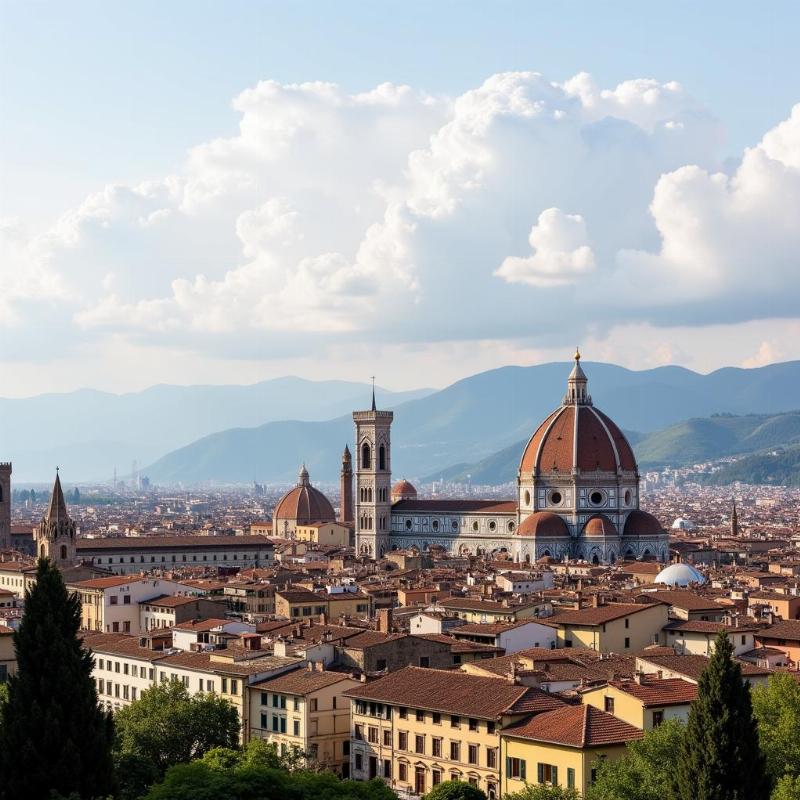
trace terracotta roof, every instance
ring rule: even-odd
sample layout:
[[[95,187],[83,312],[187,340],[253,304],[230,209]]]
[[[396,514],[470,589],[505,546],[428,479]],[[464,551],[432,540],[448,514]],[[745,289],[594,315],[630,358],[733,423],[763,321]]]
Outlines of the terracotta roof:
[[[486,678],[459,672],[411,667],[406,667],[372,682],[346,692],[346,696],[413,708],[417,708],[485,719],[495,719],[505,713],[530,713],[564,707],[565,703],[558,698],[536,689],[499,681],[495,678]]]
[[[758,634],[759,638],[777,639],[797,641],[800,640],[800,620],[781,620],[765,628]]]
[[[709,661],[706,656],[690,654],[679,655],[675,654],[669,655],[653,655],[642,653],[637,657],[648,665],[680,674],[694,681],[698,680]],[[740,666],[744,678],[768,675],[770,670],[760,668],[735,658],[735,660]]]
[[[329,500],[323,493],[314,487],[301,474],[301,483],[290,490],[278,501],[273,514],[273,522],[276,532],[280,533],[277,524],[280,519],[294,520],[299,524],[305,524],[318,521],[325,522],[332,522],[336,521],[335,513]]]
[[[142,604],[168,608],[173,608],[197,602],[202,599],[196,596],[168,595],[162,596],[142,601]]]
[[[436,601],[439,606],[448,609],[480,611],[491,613],[511,614],[516,610],[527,609],[537,604],[533,603],[505,606],[500,602],[470,598],[442,597]]]
[[[78,587],[84,589],[104,589],[139,582],[143,579],[139,577],[111,576],[70,583],[70,587]]]
[[[117,550],[124,551],[149,549],[184,549],[188,548],[207,549],[226,548],[251,549],[255,546],[272,547],[271,541],[265,537],[256,535],[242,536],[229,535],[215,536],[185,535],[187,536],[151,536],[82,538],[76,539],[76,550],[81,551],[104,550]]]
[[[534,622],[537,620],[528,619],[524,619],[516,622],[484,623],[469,623],[455,627],[452,632],[454,636],[465,634],[470,635],[483,635],[492,637],[500,633],[514,629],[530,622]]]
[[[600,625],[626,616],[644,611],[653,608],[649,604],[635,604],[611,603],[597,607],[589,607],[578,610],[563,612],[541,620],[553,625],[582,625],[591,626]]]
[[[442,500],[404,499],[394,503],[391,511],[401,513],[407,512],[436,513],[503,514],[517,513],[517,500],[502,501],[490,500]]]
[[[588,705],[566,706],[567,707],[536,716],[521,723],[507,727],[502,731],[502,736],[518,738],[579,748],[596,747],[625,743],[642,738],[645,732],[608,713]]]
[[[664,626],[663,630],[670,630],[701,633],[715,634],[722,630],[731,633],[744,632],[753,632],[759,630],[759,626],[754,625],[742,626],[729,625],[718,622],[699,620],[675,620]]]
[[[139,637],[124,634],[102,633],[84,633],[82,634],[84,648],[105,655],[113,655],[123,657],[135,658],[152,662],[159,660],[165,656],[164,651],[154,650],[140,646]]]
[[[583,529],[583,534],[588,537],[616,537],[618,534],[616,527],[610,519],[605,514],[594,514],[586,523]]]
[[[232,620],[217,618],[210,618],[208,619],[193,621],[186,621],[173,626],[172,630],[187,631],[209,631],[217,627],[222,627]]]
[[[657,590],[659,591],[645,592],[638,597],[651,601],[660,602],[672,606],[690,611],[716,610],[720,612],[725,611],[723,607],[713,599],[700,596],[690,591],[672,590]]]
[[[660,679],[645,675],[640,684],[636,680],[616,681],[608,681],[610,685],[636,698],[646,707],[657,706],[690,704],[697,696],[698,690],[697,684],[678,678]]]
[[[639,509],[632,510],[626,520],[623,531],[624,536],[643,536],[659,535],[663,534],[663,527],[656,517],[646,512]]]
[[[525,518],[519,526],[517,530],[517,535],[522,536],[529,536],[569,538],[570,534],[567,525],[561,517],[552,512],[538,511]]]
[[[275,678],[271,678],[254,684],[253,687],[262,691],[269,691],[295,695],[306,695],[343,681],[353,680],[346,674],[330,671],[310,671],[306,669],[298,669],[283,674]]]
[[[391,488],[391,497],[401,499],[415,499],[417,496],[417,489],[408,481],[403,479],[396,482]]]

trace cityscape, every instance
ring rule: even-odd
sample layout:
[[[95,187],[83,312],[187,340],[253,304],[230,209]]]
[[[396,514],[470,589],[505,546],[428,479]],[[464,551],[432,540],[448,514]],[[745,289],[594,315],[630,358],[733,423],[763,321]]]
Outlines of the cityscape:
[[[787,0],[766,11],[737,0],[658,7],[632,3],[300,2],[48,3],[0,3],[0,105],[8,122],[0,134],[0,606],[0,800],[800,800],[800,113],[796,7]]]

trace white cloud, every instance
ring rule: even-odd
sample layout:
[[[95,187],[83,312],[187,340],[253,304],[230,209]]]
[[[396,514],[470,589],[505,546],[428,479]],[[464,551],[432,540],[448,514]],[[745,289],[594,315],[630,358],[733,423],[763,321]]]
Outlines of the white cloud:
[[[255,352],[294,351],[300,358],[369,341],[401,343],[535,340],[540,351],[587,336],[600,342],[624,324],[693,325],[797,316],[800,197],[800,106],[727,172],[720,171],[721,124],[679,85],[640,78],[602,89],[584,72],[560,84],[533,72],[499,73],[457,98],[434,98],[405,86],[386,84],[356,95],[328,82],[285,85],[265,80],[233,99],[241,120],[236,135],[198,144],[172,174],[140,185],[109,185],[66,213],[51,229],[30,234],[16,225],[0,231],[3,253],[0,272],[7,290],[0,297],[0,324],[18,332],[17,341],[0,347],[0,357],[14,347],[32,357],[57,357],[101,336],[142,346],[248,358]],[[44,336],[49,320],[58,322],[58,339]],[[664,343],[657,348],[661,359],[677,352]]]
[[[587,233],[584,219],[579,215],[564,214],[559,208],[549,208],[540,214],[536,225],[532,227],[529,237],[530,244],[534,251],[532,256],[524,258],[511,256],[505,259],[494,274],[510,282],[544,287],[570,284],[592,271],[595,266],[594,255],[591,248],[587,243]]]

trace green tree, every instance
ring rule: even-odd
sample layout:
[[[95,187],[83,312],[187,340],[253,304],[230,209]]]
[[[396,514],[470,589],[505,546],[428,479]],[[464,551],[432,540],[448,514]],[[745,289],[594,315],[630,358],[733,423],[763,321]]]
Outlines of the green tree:
[[[800,800],[800,776],[784,775],[779,779],[769,800]]]
[[[486,800],[486,796],[483,791],[467,782],[455,780],[449,780],[441,783],[432,788],[424,797],[423,800]]]
[[[116,715],[118,753],[136,755],[149,760],[161,776],[171,766],[198,759],[214,747],[236,747],[239,736],[239,720],[237,711],[229,702],[214,694],[201,694],[190,696],[182,683],[175,680],[158,684],[143,692],[138,700],[123,708]]]
[[[524,790],[514,793],[503,795],[504,800],[580,800],[580,793],[575,789],[558,786],[554,786],[543,784],[527,784]]]
[[[685,735],[677,760],[677,800],[765,800],[768,796],[769,783],[765,761],[760,751],[757,725],[753,715],[749,684],[743,683],[741,668],[733,659],[733,647],[725,632],[721,630],[715,641],[714,651],[699,681],[697,698],[692,704]]]
[[[74,595],[68,594],[61,574],[47,559],[38,561],[35,586],[26,593],[24,615],[14,638],[18,669],[8,682],[8,700],[0,709],[0,795],[3,800],[38,800],[56,793],[68,796],[75,792],[85,799],[109,795],[114,788],[112,755],[113,725],[110,715],[99,708],[95,684],[92,677],[93,661],[90,654],[82,648],[78,635],[80,623],[80,600]]]
[[[773,781],[777,781],[785,774],[795,777],[800,776],[800,685],[790,675],[783,673],[777,673],[770,676],[768,685],[755,687],[752,691],[753,712],[758,722],[760,744],[766,759],[767,769]]]
[[[642,739],[628,743],[623,759],[598,761],[597,768],[597,779],[587,792],[587,800],[671,800],[674,796],[674,756],[680,750],[686,728],[677,720],[666,720],[662,725],[646,733]]]

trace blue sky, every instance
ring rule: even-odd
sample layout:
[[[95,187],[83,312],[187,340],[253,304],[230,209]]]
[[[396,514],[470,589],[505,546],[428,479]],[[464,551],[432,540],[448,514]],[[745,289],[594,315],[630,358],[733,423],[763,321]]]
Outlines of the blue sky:
[[[197,333],[197,323],[151,322],[152,308],[169,300],[169,286],[154,276],[132,289],[132,276],[150,267],[128,256],[139,249],[172,279],[192,281],[199,273],[214,281],[247,261],[241,235],[241,215],[265,207],[273,193],[243,200],[228,230],[219,232],[220,262],[196,268],[175,267],[177,246],[133,241],[129,227],[116,238],[104,234],[102,254],[83,228],[68,244],[77,263],[76,236],[98,265],[79,280],[116,287],[106,295],[83,298],[65,288],[78,267],[50,251],[40,256],[47,230],[109,184],[129,187],[186,173],[191,148],[237,137],[243,112],[232,105],[237,95],[267,79],[284,85],[315,81],[333,82],[352,97],[388,81],[440,99],[461,97],[497,73],[535,71],[559,85],[586,71],[600,89],[613,90],[620,82],[652,78],[661,88],[677,81],[690,99],[663,114],[706,115],[717,127],[704,127],[682,162],[673,152],[653,161],[651,183],[631,190],[644,217],[659,177],[689,163],[734,175],[744,152],[788,117],[800,97],[799,5],[795,2],[380,2],[7,2],[0,5],[0,219],[11,219],[28,238],[18,273],[53,267],[49,290],[75,295],[75,306],[57,324],[76,328],[55,357],[64,365],[63,384],[128,388],[161,380],[189,381],[199,369],[220,380],[247,380],[293,370],[312,376],[330,369],[313,355],[336,339],[323,361],[329,365],[356,346],[364,348],[353,369],[370,374],[381,333],[369,324],[348,340],[337,317],[291,347],[273,332],[245,330],[239,339],[224,325]],[[578,302],[563,287],[581,271],[618,270],[630,251],[658,253],[660,224],[603,242],[597,232],[602,217],[581,206],[578,177],[574,193],[565,198],[556,191],[532,198],[524,221],[503,220],[505,251],[487,245],[485,275],[496,273],[497,305],[510,301],[501,284],[515,283],[514,291],[549,292],[562,303]],[[788,290],[785,251],[776,255],[776,291],[756,312],[742,312],[748,287],[699,297],[710,312],[683,313],[697,298],[682,296],[669,308],[645,307],[623,322],[653,330],[649,352],[698,368],[800,356],[786,342],[797,323],[779,300]],[[577,338],[595,340],[603,356],[644,367],[639,350],[619,346],[626,335],[611,310],[573,331],[528,330],[503,323],[477,332],[420,326],[405,339],[399,323],[385,336],[399,386],[415,383],[420,347],[430,368],[420,377],[430,384],[440,372],[433,347],[448,348],[446,380],[469,372],[471,363],[483,367],[513,359],[546,359]],[[8,394],[39,390],[47,328],[33,333],[18,321],[29,316],[34,291],[21,287],[19,305],[0,309],[9,334],[0,362],[14,381]],[[366,275],[355,254],[370,224],[380,221],[393,203],[387,201],[345,242],[326,240],[297,255],[298,263],[332,253],[356,264],[349,272],[313,263],[337,289]],[[442,250],[422,252],[428,241],[410,243],[414,264],[392,267],[414,295],[409,312],[426,305],[425,257],[435,262]],[[414,133],[386,147],[417,151],[449,120],[446,111],[422,121],[416,107],[408,113]],[[370,170],[364,164],[364,188],[372,196],[375,179],[400,185],[402,169]],[[427,217],[412,224],[439,247],[445,236],[457,236],[458,225],[428,231]],[[111,352],[126,352],[138,371],[117,371],[109,361]],[[108,323],[109,296],[116,297],[113,316],[139,320],[122,329]],[[701,328],[713,340],[699,356],[690,346]],[[405,211],[426,216],[420,201],[410,189]],[[278,198],[288,206],[302,211],[302,201],[284,188]],[[723,272],[713,270],[698,283],[728,283]],[[307,328],[309,318],[296,308],[286,317]],[[510,257],[521,258],[533,247],[531,259],[499,268]],[[573,272],[554,280],[551,272],[566,263]],[[531,166],[531,181],[543,180],[540,164]],[[257,112],[270,116],[275,98]],[[791,168],[792,157],[776,156],[770,155]],[[682,240],[671,249],[683,252],[690,245]],[[729,354],[724,345],[734,340],[738,352]],[[192,230],[188,219],[174,237]],[[352,200],[360,214],[368,201]],[[340,159],[358,157],[343,147]],[[553,206],[559,214],[539,216]]]

